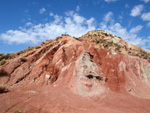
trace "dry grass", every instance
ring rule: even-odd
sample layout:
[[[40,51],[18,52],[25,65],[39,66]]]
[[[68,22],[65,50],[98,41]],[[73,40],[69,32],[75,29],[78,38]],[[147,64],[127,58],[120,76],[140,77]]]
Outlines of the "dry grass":
[[[22,111],[18,109],[15,109],[13,113],[22,113]]]
[[[6,62],[6,60],[4,58],[1,62],[0,60],[0,65],[4,65]]]

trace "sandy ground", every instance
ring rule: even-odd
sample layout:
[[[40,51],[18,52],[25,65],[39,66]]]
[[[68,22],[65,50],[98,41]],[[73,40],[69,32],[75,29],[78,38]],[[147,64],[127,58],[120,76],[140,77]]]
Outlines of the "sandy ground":
[[[90,97],[86,97],[75,94],[67,88],[60,87],[46,86],[39,87],[35,85],[34,86],[20,87],[12,89],[8,92],[6,93],[0,94],[0,113],[12,113],[16,110],[19,110],[23,112],[21,113],[150,113],[150,100],[143,99],[135,97],[125,94],[109,92],[106,93],[101,95]]]

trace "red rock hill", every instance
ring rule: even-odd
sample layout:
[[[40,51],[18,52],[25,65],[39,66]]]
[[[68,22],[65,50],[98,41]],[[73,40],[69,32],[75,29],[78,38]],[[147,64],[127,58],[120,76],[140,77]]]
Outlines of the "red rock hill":
[[[79,38],[74,38],[68,35],[63,35],[55,40],[43,42],[41,45],[18,52],[13,54],[15,56],[11,57],[12,53],[8,55],[10,58],[6,58],[7,55],[2,54],[1,53],[0,80],[0,84],[8,88],[0,93],[0,113],[10,113],[14,112],[31,113],[101,113],[150,113],[150,58],[149,51],[133,45],[116,36],[101,30],[96,31],[91,31]]]

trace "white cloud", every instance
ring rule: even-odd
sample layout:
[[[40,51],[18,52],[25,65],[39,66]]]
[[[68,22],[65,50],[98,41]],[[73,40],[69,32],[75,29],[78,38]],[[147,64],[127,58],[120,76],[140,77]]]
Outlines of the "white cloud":
[[[141,38],[136,35],[138,34],[128,32],[126,28],[122,27],[120,23],[113,23],[115,24],[107,25],[106,26],[104,30],[108,32],[116,35],[119,36],[124,40],[135,45],[140,46],[144,46],[145,44],[145,40],[144,40]]]
[[[106,23],[109,21],[111,21],[113,17],[113,13],[112,12],[108,12],[107,15],[106,13],[103,19]]]
[[[69,34],[72,36],[79,37],[83,35],[85,33],[92,30],[96,30],[97,28],[97,26],[95,18],[91,17],[92,18],[86,18],[73,11],[70,11],[66,12],[64,17],[61,16],[53,13],[50,14],[53,19],[54,20],[48,23],[35,25],[31,24],[33,23],[28,23],[30,26],[25,27],[21,28],[18,30],[9,30],[4,33],[0,34],[0,40],[2,40],[9,44],[15,43],[19,44],[30,43],[34,44],[38,44],[43,41],[50,39],[54,39],[62,34]],[[111,12],[108,12],[104,17],[102,22],[100,23],[100,27],[97,29],[100,29],[104,30],[108,32],[116,35],[122,37],[122,39],[135,45],[143,47],[147,47],[146,44],[150,45],[150,40],[141,38],[142,37],[138,37],[137,32],[141,30],[143,26],[139,25],[134,27],[129,30],[128,30],[119,23],[115,22],[114,18],[113,20],[113,15],[115,15]]]
[[[54,23],[56,24],[60,22],[61,24],[62,17],[56,14],[56,15],[53,16],[55,20],[54,20],[53,24]]]
[[[77,13],[80,9],[80,6],[78,5],[76,8]]]
[[[145,21],[150,21],[150,12],[142,14],[141,18]]]
[[[53,16],[54,16],[54,14],[52,12],[48,15]]]
[[[143,26],[140,25],[133,28],[132,27],[130,31],[129,31],[119,23],[115,23],[114,19],[112,18],[111,20],[110,18],[108,22],[107,20],[107,24],[105,21],[101,22],[100,25],[100,29],[102,29],[108,32],[117,36],[119,36],[124,40],[135,45],[142,47],[148,48],[148,46],[146,46],[146,43],[149,43],[150,45],[150,41],[146,39],[143,39],[143,37],[138,37],[137,32],[141,30]],[[105,20],[106,16],[104,16],[104,20]],[[109,13],[105,14],[107,15]]]
[[[150,27],[150,22],[148,22],[147,26]]]
[[[150,2],[150,0],[140,0],[143,1],[146,3]]]
[[[147,37],[150,39],[150,36]]]
[[[29,26],[33,24],[31,22],[27,22],[26,25],[27,26]]]
[[[136,7],[135,5],[131,11],[130,15],[132,16],[136,16],[140,15],[144,7],[144,5],[137,5]]]
[[[141,25],[139,25],[135,27],[130,29],[130,33],[137,33],[144,27]]]
[[[41,8],[39,13],[42,14],[47,11],[46,10],[45,8]]]
[[[18,30],[9,30],[5,32],[7,33],[0,34],[0,39],[10,44],[14,43],[21,44],[28,43],[37,44],[48,39],[53,39],[62,34],[66,33],[71,35],[72,36],[78,37],[89,31],[97,29],[96,28],[95,24],[95,20],[94,18],[90,18],[88,19],[72,11],[68,12],[66,12],[66,16],[64,18],[58,15],[53,14],[52,16],[54,19],[52,22],[43,24],[34,25],[23,28],[21,28]],[[31,22],[30,24],[32,24]]]
[[[119,0],[106,0],[104,1],[108,3],[117,1]]]
[[[91,18],[90,19],[86,21],[88,26],[90,26],[94,25],[95,21],[95,19],[93,17]]]
[[[81,16],[77,15],[79,14],[74,14],[73,17],[75,23],[80,24],[84,22],[85,18]]]

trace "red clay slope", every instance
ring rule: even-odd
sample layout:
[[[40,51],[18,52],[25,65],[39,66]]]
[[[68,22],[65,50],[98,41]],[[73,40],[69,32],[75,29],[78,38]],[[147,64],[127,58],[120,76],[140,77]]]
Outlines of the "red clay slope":
[[[38,50],[34,50],[29,53],[25,54],[28,62],[21,62],[18,58],[11,60],[7,63],[0,67],[2,69],[7,72],[9,76],[0,76],[0,83],[8,87],[9,91],[5,93],[0,94],[0,113],[12,113],[17,109],[25,113],[93,113],[150,113],[150,62],[147,60],[141,59],[137,57],[115,52],[100,48],[97,48],[95,43],[91,42],[91,38],[84,38],[80,41],[73,38],[69,36],[64,36],[57,41],[54,41],[48,45]]]

